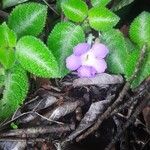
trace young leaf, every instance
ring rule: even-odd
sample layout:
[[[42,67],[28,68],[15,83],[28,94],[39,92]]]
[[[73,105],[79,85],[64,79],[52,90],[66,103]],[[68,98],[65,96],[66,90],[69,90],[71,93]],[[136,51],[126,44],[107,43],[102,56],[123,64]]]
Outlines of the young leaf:
[[[47,43],[49,48],[53,53],[56,58],[56,59],[58,62],[59,68],[59,72],[62,77],[66,75],[69,72],[67,68],[66,69],[66,65],[65,61],[68,56],[73,52],[73,47],[77,45],[77,44],[85,41],[85,36],[83,30],[80,26],[77,26],[69,22],[65,22],[61,23],[58,23],[54,28],[50,34],[48,38],[48,42]]]
[[[9,27],[15,31],[19,38],[20,37],[27,35],[31,35],[36,36],[40,34],[43,29],[44,26],[46,21],[47,10],[47,6],[37,3],[26,3],[24,4],[20,4],[20,5],[15,7],[15,8],[11,13],[8,19],[8,23]]]
[[[92,7],[93,6],[105,6],[112,0],[91,0]]]
[[[124,38],[122,34],[122,33],[117,30],[110,30],[108,31],[103,33],[101,39],[102,37],[102,40],[107,46],[109,50],[109,53],[107,58],[108,70],[113,73],[119,74],[120,73],[124,74],[125,73],[126,61],[126,60],[128,56],[128,49]]]
[[[88,7],[86,3],[81,0],[69,0],[62,2],[62,9],[66,17],[72,21],[77,22],[81,22],[86,18],[88,11]]]
[[[150,14],[149,12],[145,12],[145,11],[143,12],[136,18],[134,20],[131,24],[130,28],[129,33],[131,40],[140,46],[144,46],[142,45],[147,44],[150,46]]]
[[[119,21],[119,17],[109,10],[107,8],[103,7],[93,7],[95,8],[91,8],[89,11],[89,17],[88,17],[90,25],[93,29],[100,31],[106,31],[110,29],[115,26],[118,22]]]
[[[15,34],[12,30],[10,30],[6,24],[7,23],[2,23],[4,24],[0,25],[0,40],[1,38],[0,43],[0,63],[7,69],[8,69],[13,65],[15,58],[14,50],[13,47],[15,47],[17,38]]]
[[[16,64],[13,68],[6,73],[5,80],[5,88],[3,93],[3,97],[0,101],[0,121],[2,121],[7,118],[11,116],[20,105],[21,105],[25,98],[28,90],[28,79],[25,70],[18,65]]]
[[[36,38],[32,36],[23,36],[18,42],[16,48],[16,56],[18,59],[23,68],[32,73],[36,75],[41,77],[50,78],[59,77],[58,70],[58,66],[56,61],[53,55],[49,49],[46,46],[43,42]]]
[[[28,1],[29,0],[2,0],[3,6],[3,8],[5,8],[17,5],[18,4]]]

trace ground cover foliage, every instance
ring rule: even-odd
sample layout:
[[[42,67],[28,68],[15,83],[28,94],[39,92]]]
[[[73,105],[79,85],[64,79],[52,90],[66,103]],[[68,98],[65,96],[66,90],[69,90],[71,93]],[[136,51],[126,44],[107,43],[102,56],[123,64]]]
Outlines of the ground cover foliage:
[[[0,149],[16,149],[20,150],[27,149],[34,149],[67,150],[71,149],[80,150],[102,149],[109,150],[148,150],[150,147],[150,93],[150,25],[150,4],[148,0],[141,1],[127,0],[125,1],[117,0],[27,0],[2,0],[0,4]],[[72,72],[66,65],[66,59],[73,54],[74,50],[77,44],[88,43],[91,48],[81,66],[87,65],[97,68],[92,61],[94,55],[92,49],[96,42],[107,47],[109,51],[106,56],[99,59],[106,61],[107,65],[105,72],[99,73],[95,71],[92,77],[86,77],[88,72],[83,72],[84,77],[80,76],[75,68]],[[77,62],[70,62],[75,66]]]

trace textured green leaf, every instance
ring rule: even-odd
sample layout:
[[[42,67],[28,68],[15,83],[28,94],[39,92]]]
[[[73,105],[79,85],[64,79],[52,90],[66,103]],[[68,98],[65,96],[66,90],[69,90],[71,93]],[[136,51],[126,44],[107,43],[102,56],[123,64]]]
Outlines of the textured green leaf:
[[[15,47],[17,38],[15,33],[11,30],[10,30],[6,24],[7,23],[2,23],[4,24],[0,25],[0,47]]]
[[[36,36],[40,34],[38,33],[41,33],[44,27],[46,21],[47,11],[47,6],[37,3],[24,3],[26,4],[21,4],[15,7],[13,11],[11,13],[8,19],[8,23],[9,27],[15,31],[18,36],[19,37],[27,35],[31,35]]]
[[[46,46],[43,42],[36,38],[32,36],[23,36],[18,42],[16,48],[16,56],[20,62],[23,68],[32,73],[36,75],[41,77],[45,77],[49,78],[49,77],[53,78],[55,77],[59,77],[58,70],[58,66],[56,61],[53,55],[49,49]]]
[[[140,66],[140,70],[136,77],[134,81],[132,82],[131,87],[134,88],[140,85],[142,81],[148,77],[149,75],[150,77],[150,54],[148,50],[145,56],[144,60],[141,67]],[[134,71],[139,58],[140,50],[137,50],[133,51],[130,55],[128,59],[127,57],[126,72],[126,76],[124,76],[128,79],[127,80],[130,78]]]
[[[130,78],[134,71],[136,66],[136,64],[138,60],[140,52],[139,50],[135,50],[129,53],[131,54],[127,57],[126,62],[125,72],[125,76],[127,80]]]
[[[56,0],[56,8],[58,12],[61,12],[62,11],[61,7],[61,3],[67,0]]]
[[[71,20],[75,22],[81,22],[86,18],[88,11],[88,7],[86,3],[81,0],[69,0],[62,2],[62,9],[66,17]]]
[[[4,76],[2,75],[0,75],[0,89],[4,84]]]
[[[116,11],[117,11],[130,4],[136,0],[118,0],[116,1],[115,2],[111,10]]]
[[[105,6],[112,0],[91,0],[92,7],[93,6]]]
[[[15,61],[15,53],[13,48],[9,48],[8,46],[8,48],[4,48],[0,47],[0,63],[5,67],[3,68],[7,69],[11,68]]]
[[[125,73],[126,61],[126,60],[128,56],[128,49],[124,38],[122,34],[122,33],[117,30],[110,30],[108,31],[103,33],[101,39],[102,37],[102,41],[106,44],[109,49],[109,53],[107,58],[108,70],[113,73],[117,73],[116,74],[120,73],[124,74]]]
[[[0,25],[0,62],[6,69],[10,68],[13,64],[15,59],[15,56],[13,47],[15,47],[17,38],[15,34],[12,30],[10,30],[6,24],[7,23],[2,23],[4,24]]]
[[[128,49],[129,53],[135,51],[133,50],[137,51],[138,50],[138,46],[129,39],[130,38],[125,37],[125,39]]]
[[[5,69],[0,66],[0,76],[3,75],[1,76],[5,75]]]
[[[29,0],[2,0],[3,4],[3,8],[5,8],[17,5],[18,4],[28,1]]]
[[[85,36],[83,30],[80,26],[77,26],[71,23],[67,22],[62,22],[64,23],[58,23],[54,28],[50,34],[48,38],[48,46],[51,51],[52,51],[58,62],[59,68],[59,72],[62,77],[66,75],[69,72],[66,67],[65,60],[73,51],[73,47],[77,45],[77,44],[85,41]]]
[[[118,23],[119,19],[119,17],[109,10],[107,8],[103,7],[93,7],[95,8],[91,8],[89,11],[89,18],[88,16],[90,25],[93,29],[100,31],[106,31],[112,28]]]
[[[25,70],[20,67],[20,65],[15,65],[12,69],[8,71],[5,77],[5,88],[3,93],[3,97],[0,101],[0,121],[2,121],[7,118],[11,116],[15,111],[23,102],[26,96],[28,89],[28,79]]]
[[[136,18],[134,20],[131,24],[130,28],[129,33],[131,40],[140,46],[142,46],[144,44],[148,44],[150,47],[150,14],[149,12],[145,12],[145,11],[143,12]]]
[[[5,81],[4,77],[5,73],[4,68],[1,68],[0,66],[0,95],[1,93],[1,88],[4,84],[4,79]]]
[[[132,86],[134,88],[138,86],[138,84],[139,86],[141,82],[145,79],[150,76],[150,54],[149,51],[145,57],[143,64],[141,67],[141,69],[135,80],[133,81]]]

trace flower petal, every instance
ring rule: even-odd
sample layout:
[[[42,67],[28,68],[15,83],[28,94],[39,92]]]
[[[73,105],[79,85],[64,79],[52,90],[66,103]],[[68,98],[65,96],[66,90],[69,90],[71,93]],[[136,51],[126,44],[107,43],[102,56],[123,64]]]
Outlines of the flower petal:
[[[96,70],[92,67],[86,66],[82,66],[76,71],[78,72],[78,76],[81,77],[91,77],[95,76],[96,72]]]
[[[95,60],[95,61],[92,65],[93,68],[96,68],[94,69],[98,72],[96,73],[101,73],[105,72],[105,71],[107,67],[107,65],[104,59],[99,59]]]
[[[74,55],[79,56],[80,56],[86,52],[90,49],[90,45],[87,43],[79,43],[78,45],[74,47],[73,52],[74,50]]]
[[[107,47],[103,44],[99,43],[95,43],[92,47],[91,51],[92,51],[97,58],[105,58],[109,51]]]
[[[76,56],[72,54],[72,55],[67,58],[66,61],[66,66],[69,70],[74,71],[72,70],[77,70],[81,65],[81,61],[80,57]]]

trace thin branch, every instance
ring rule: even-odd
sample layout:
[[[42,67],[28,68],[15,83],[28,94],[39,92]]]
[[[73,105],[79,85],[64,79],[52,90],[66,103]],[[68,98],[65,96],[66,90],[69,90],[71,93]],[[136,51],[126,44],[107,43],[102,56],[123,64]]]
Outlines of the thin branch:
[[[16,137],[9,137],[7,138],[0,138],[0,142],[7,142],[5,141],[10,142],[25,142],[29,141],[33,142],[31,141],[36,142],[43,142],[47,140],[49,141],[49,139],[44,138],[46,137],[40,138],[36,137],[38,138],[31,137],[27,137],[29,138],[25,137],[18,138]]]
[[[53,121],[55,120],[50,119],[39,114],[38,112],[30,111],[31,112],[27,112],[20,114],[22,115],[15,117],[17,118],[14,118],[11,120],[5,123],[0,126],[0,131],[4,129],[3,128],[7,125],[8,125],[13,122],[19,119],[20,118],[25,116],[26,115],[34,114],[40,117],[44,120],[58,124],[63,125],[64,123],[57,121]]]
[[[42,1],[55,13],[55,14],[59,15],[59,14],[49,3],[45,0]]]
[[[19,138],[26,137],[38,137],[40,135],[49,134],[49,137],[54,136],[55,136],[55,133],[57,133],[57,137],[58,136],[63,133],[72,132],[70,131],[74,130],[75,126],[72,124],[65,124],[63,125],[44,126],[39,126],[27,128],[13,130],[7,131],[3,133],[0,134],[0,139],[3,138],[15,137]]]
[[[127,121],[124,126],[122,131],[118,133],[107,147],[105,150],[110,150],[112,147],[115,142],[116,144],[116,140],[117,142],[119,138],[123,133],[129,126],[133,121],[134,123],[134,121],[144,108],[148,103],[150,99],[150,94],[148,93],[147,92],[147,97],[141,100],[142,101],[139,106],[138,106],[133,114]]]

